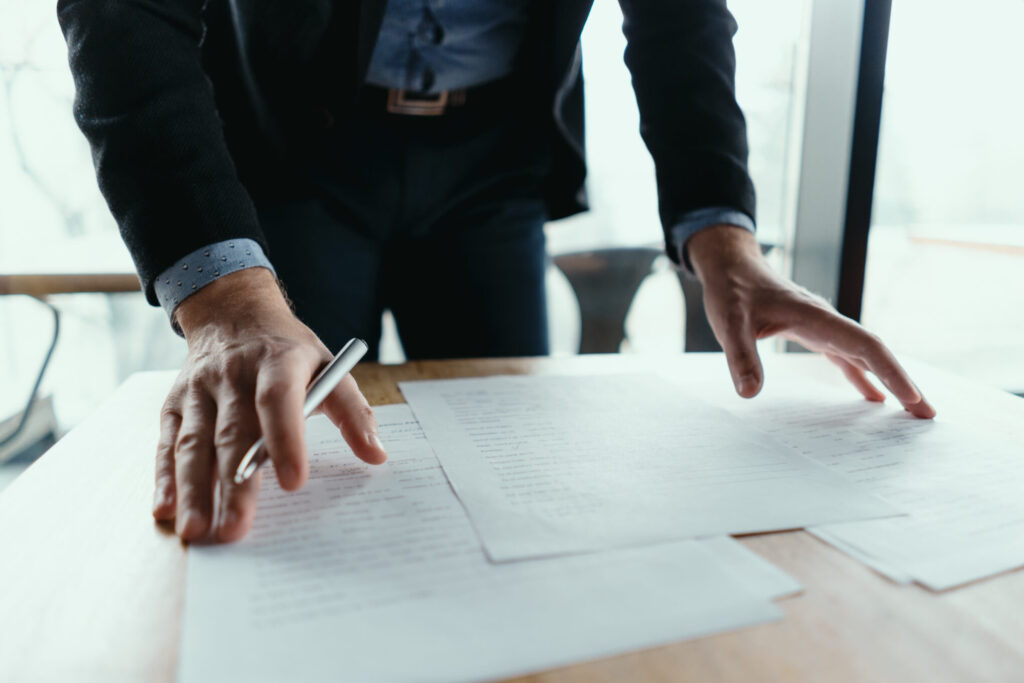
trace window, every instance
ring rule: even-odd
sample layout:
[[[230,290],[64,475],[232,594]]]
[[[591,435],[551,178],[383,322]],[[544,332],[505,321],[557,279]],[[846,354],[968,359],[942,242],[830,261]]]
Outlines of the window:
[[[96,184],[88,145],[72,119],[73,84],[67,63],[67,52],[51,2],[8,2],[0,5],[0,272],[104,270],[125,271],[132,265]],[[140,369],[177,367],[183,356],[183,345],[169,329],[162,312],[150,308],[137,293],[111,296],[85,295],[53,297],[62,313],[62,334],[42,394],[53,393],[59,424],[67,428],[83,417],[129,373]],[[0,297],[0,420],[21,409],[49,343],[52,326],[49,312],[26,297]]]
[[[1019,29],[1024,23],[1024,3],[1017,0],[984,0],[974,3],[903,0],[893,5],[875,196],[864,293],[863,321],[897,350],[982,381],[1015,391],[1024,390],[1024,191],[1024,90],[1017,81],[1024,63],[1024,46],[1019,39]]]
[[[622,54],[627,44],[621,32],[622,16],[617,3],[596,1],[583,35],[587,122],[588,186],[593,210],[588,214],[559,223],[548,233],[553,252],[599,246],[647,244],[663,240],[657,210],[653,164],[639,135],[639,115]],[[751,170],[758,192],[758,227],[761,240],[782,244],[787,233],[788,207],[796,188],[789,179],[794,160],[792,145],[799,132],[793,130],[803,104],[801,92],[807,39],[806,0],[779,0],[770,4],[753,0],[735,0],[728,4],[740,27],[735,39],[737,58],[737,96],[748,122]]]
[[[622,54],[627,44],[621,30],[622,16],[618,3],[596,1],[582,38],[587,121],[588,188],[592,211],[551,225],[548,232],[549,251],[554,254],[609,247],[662,245],[663,236],[658,215],[653,163],[639,135],[639,115]],[[777,247],[771,258],[781,267],[791,234],[797,184],[809,31],[809,0],[734,0],[728,4],[740,27],[734,40],[737,56],[737,97],[747,119],[751,171],[758,195],[758,238]],[[677,278],[663,258],[639,291],[627,323],[632,351],[681,351],[683,344],[683,302]],[[557,354],[574,352],[578,342],[575,302],[569,285],[555,273],[550,279],[552,348]]]

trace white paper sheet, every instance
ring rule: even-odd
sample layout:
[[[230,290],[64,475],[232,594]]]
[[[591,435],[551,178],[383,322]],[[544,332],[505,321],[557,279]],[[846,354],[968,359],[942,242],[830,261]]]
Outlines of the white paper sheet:
[[[799,528],[809,525],[900,514],[892,507],[723,411],[691,396],[676,386],[651,375],[501,377],[400,383],[400,387],[416,415],[493,561],[502,561],[612,548],[681,538]]]
[[[767,598],[794,591],[793,581],[730,539],[674,542],[622,551],[498,565],[487,562],[467,518],[407,406],[377,408],[382,437],[390,455],[387,465],[372,467],[357,462],[326,418],[312,418],[307,431],[312,462],[310,483],[298,493],[283,493],[269,476],[264,477],[260,505],[251,535],[235,545],[194,547],[190,550],[179,680],[184,683],[213,680],[265,681],[476,680],[510,676],[759,623],[781,616]]]
[[[728,536],[717,536],[697,541],[712,551],[720,565],[748,589],[758,595],[774,599],[792,596],[802,592],[803,588],[798,581],[754,552],[747,549],[739,541]]]
[[[831,533],[823,527],[818,527],[807,530],[811,534],[880,574],[899,584],[909,584],[914,582],[915,578],[906,572],[871,555],[857,547],[849,544],[841,537]]]
[[[826,525],[811,531],[899,582],[910,577],[937,591],[1024,565],[1024,445],[1007,439],[1004,430],[977,429],[961,411],[942,412],[935,421],[916,420],[896,407],[869,403],[790,379],[785,390],[776,389],[757,401],[733,406],[737,414],[791,446],[910,514],[905,517]]]

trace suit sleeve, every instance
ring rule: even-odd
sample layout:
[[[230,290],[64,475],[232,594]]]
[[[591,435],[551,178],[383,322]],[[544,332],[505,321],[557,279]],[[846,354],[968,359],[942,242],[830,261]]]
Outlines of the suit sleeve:
[[[249,238],[266,248],[253,202],[240,180],[225,142],[211,84],[202,67],[200,48],[204,30],[202,15],[204,0],[58,0],[58,18],[69,48],[69,60],[76,87],[74,118],[90,142],[99,185],[134,260],[148,300],[157,304],[153,281],[158,274],[198,247],[230,239]]]
[[[727,207],[755,218],[755,193],[747,167],[748,152],[745,120],[735,98],[735,54],[731,40],[737,27],[723,0],[620,0],[624,15],[623,31],[628,41],[624,59],[630,71],[641,117],[641,134],[655,162],[661,220],[669,242],[674,241],[670,231],[691,212],[707,207]],[[670,257],[678,259],[678,252],[670,249]]]

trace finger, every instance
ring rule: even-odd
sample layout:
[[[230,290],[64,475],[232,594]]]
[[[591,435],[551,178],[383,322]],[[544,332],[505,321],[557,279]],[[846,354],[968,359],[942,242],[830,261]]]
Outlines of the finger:
[[[225,384],[217,394],[217,416],[214,440],[216,455],[218,482],[220,496],[216,531],[217,539],[224,542],[237,540],[245,536],[252,524],[259,487],[258,478],[254,476],[242,484],[235,484],[235,476],[238,466],[248,449],[260,436],[259,425],[254,402],[254,384]]]
[[[305,449],[303,407],[306,387],[316,369],[313,363],[305,362],[298,355],[280,356],[261,367],[256,384],[255,401],[259,427],[265,441],[265,448],[274,465],[280,485],[284,490],[296,490],[304,484],[308,474],[308,466]]]
[[[853,384],[868,401],[877,402],[883,402],[885,399],[885,394],[880,391],[867,377],[863,370],[841,357],[830,353],[826,353],[827,358],[839,367],[848,380]]]
[[[936,413],[933,407],[928,403],[891,352],[876,338],[869,334],[869,340],[865,343],[863,350],[859,356],[864,362],[872,373],[876,375],[901,403],[905,409],[916,417],[928,419],[933,418]]]
[[[725,354],[737,393],[744,398],[750,398],[756,395],[762,387],[763,369],[756,347],[756,336],[746,316],[738,313],[728,313],[724,319],[712,324],[712,328]]]
[[[175,466],[174,449],[181,423],[182,417],[179,412],[180,408],[169,401],[162,411],[160,422],[160,434],[157,446],[154,483],[154,496],[152,513],[156,520],[169,520],[175,516]]]
[[[387,455],[378,435],[378,426],[374,412],[359,389],[352,375],[347,375],[327,398],[322,405],[323,411],[341,431],[342,435],[357,457],[370,464],[380,464],[386,461]]]
[[[791,331],[797,339],[810,348],[841,356],[855,367],[872,372],[901,403],[903,407],[917,417],[928,418],[934,417],[935,411],[927,402],[893,355],[878,338],[853,321],[834,312],[822,310],[817,314],[805,314],[799,324],[794,324]]]
[[[188,390],[184,403],[181,425],[175,447],[175,462],[177,497],[176,533],[184,540],[195,540],[206,534],[212,521],[213,499],[214,450],[213,441],[216,416],[216,405],[207,391],[196,384]]]

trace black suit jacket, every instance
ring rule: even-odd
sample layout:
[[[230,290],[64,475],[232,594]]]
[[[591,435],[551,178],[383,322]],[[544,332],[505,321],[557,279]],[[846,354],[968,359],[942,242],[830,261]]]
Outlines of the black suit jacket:
[[[335,125],[342,125],[363,81],[385,10],[385,0],[58,0],[58,17],[69,47],[69,58],[76,85],[75,119],[91,143],[99,184],[134,259],[149,301],[156,304],[152,279],[187,253],[213,242],[247,236],[266,246],[253,201],[292,192],[290,168]],[[669,229],[690,209],[727,205],[754,216],[754,190],[748,174],[745,123],[734,96],[735,59],[731,39],[737,27],[723,0],[620,0],[628,45],[625,56],[641,113],[641,133],[655,161],[662,223]],[[554,162],[544,191],[552,219],[584,210],[583,98],[578,41],[593,0],[531,0],[528,34],[517,72],[529,80],[534,101],[516,104],[550,110],[550,127],[537,133],[549,138]]]

